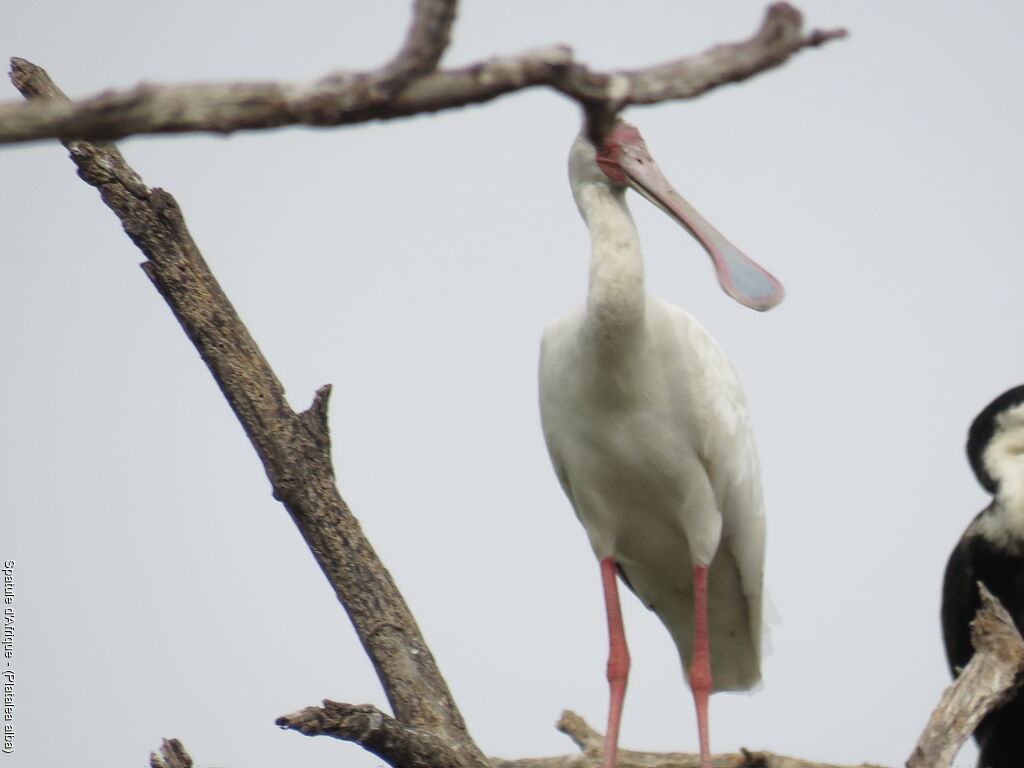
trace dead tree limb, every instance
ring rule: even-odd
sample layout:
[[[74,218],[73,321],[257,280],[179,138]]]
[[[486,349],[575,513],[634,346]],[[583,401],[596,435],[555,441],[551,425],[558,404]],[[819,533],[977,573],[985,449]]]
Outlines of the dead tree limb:
[[[194,764],[191,757],[178,739],[164,739],[159,752],[150,752],[150,768],[193,768]]]
[[[567,710],[562,715],[556,727],[567,735],[580,747],[581,753],[551,757],[510,760],[491,758],[493,768],[596,768],[601,765],[604,736],[592,728],[578,714]],[[846,768],[841,766],[803,760],[762,751],[752,751],[741,749],[740,753],[724,753],[713,756],[714,768]],[[619,749],[618,768],[699,768],[701,756],[697,753],[656,753]],[[854,768],[878,768],[863,764]]]
[[[407,726],[372,705],[353,705],[324,699],[323,707],[309,707],[276,720],[278,726],[311,736],[324,735],[357,743],[393,766],[445,765],[458,766],[461,762],[450,746],[428,730]]]
[[[548,86],[581,103],[589,112],[598,107],[612,114],[628,106],[693,98],[725,83],[741,81],[782,63],[797,51],[844,36],[844,30],[816,30],[804,35],[802,13],[784,2],[770,6],[759,29],[749,40],[714,46],[704,53],[633,71],[597,72],[574,60],[572,52],[567,46],[552,46],[509,57],[497,58],[456,69],[436,70],[455,12],[455,0],[418,0],[411,30],[401,51],[390,64],[375,72],[334,72],[310,84],[236,82],[177,85],[141,84],[127,90],[107,91],[75,102],[51,101],[0,104],[0,144],[51,138],[113,140],[133,135],[192,132],[226,133],[291,125],[334,126],[397,118],[480,103],[527,87]]]
[[[971,639],[976,651],[954,683],[947,687],[906,764],[907,768],[948,768],[966,740],[973,734],[978,725],[988,713],[1007,702],[1024,680],[1024,642],[1012,619],[1000,602],[979,582],[982,606],[971,624]]]
[[[406,603],[335,486],[326,409],[330,386],[321,387],[308,410],[297,414],[286,401],[284,389],[214,277],[187,230],[182,214],[171,194],[146,186],[113,145],[74,141],[65,142],[82,178],[99,190],[104,201],[120,219],[126,232],[147,258],[142,267],[163,296],[209,368],[260,457],[276,497],[285,505],[347,612],[381,680],[395,717],[409,728],[424,728],[446,744],[455,761],[427,763],[440,767],[481,768],[487,762],[470,737],[462,717]],[[22,60],[15,62],[12,79],[26,98],[65,98],[42,69]]]

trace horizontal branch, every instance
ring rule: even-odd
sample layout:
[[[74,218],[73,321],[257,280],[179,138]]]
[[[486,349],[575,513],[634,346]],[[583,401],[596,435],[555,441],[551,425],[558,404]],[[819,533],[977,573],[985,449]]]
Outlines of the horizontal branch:
[[[496,58],[459,69],[423,71],[429,55],[417,60],[413,73],[403,69],[403,89],[393,94],[382,86],[381,72],[337,72],[310,84],[284,84],[273,82],[235,82],[180,85],[141,84],[125,91],[108,91],[74,102],[11,103],[0,105],[0,143],[16,143],[50,138],[112,140],[132,135],[192,132],[228,133],[293,125],[333,126],[404,117],[489,101],[501,95],[536,86],[549,86],[592,109],[596,104],[613,113],[630,106],[693,98],[725,83],[738,82],[782,63],[799,50],[844,36],[844,30],[802,32],[802,13],[784,2],[771,5],[759,30],[746,41],[715,46],[702,54],[632,71],[597,72],[574,60],[571,48],[556,45],[508,57]],[[12,59],[12,78],[27,62]],[[451,23],[440,8],[443,22]]]
[[[964,743],[974,732],[978,725],[989,712],[1006,702],[1024,680],[1024,642],[1011,617],[999,601],[979,581],[978,585],[981,595],[981,607],[971,625],[971,639],[975,652],[954,683],[947,687],[906,764],[907,768],[948,768]]]
[[[506,760],[491,757],[492,768],[597,768],[602,762],[604,736],[589,726],[578,714],[568,710],[563,712],[557,724],[557,728],[568,735],[581,749],[581,753],[550,757]],[[775,754],[770,752],[742,750],[738,753],[725,753],[712,756],[715,768],[845,768],[841,766],[804,760]],[[700,768],[700,757],[699,753],[660,753],[619,749],[617,768]],[[865,764],[852,768],[874,768]]]

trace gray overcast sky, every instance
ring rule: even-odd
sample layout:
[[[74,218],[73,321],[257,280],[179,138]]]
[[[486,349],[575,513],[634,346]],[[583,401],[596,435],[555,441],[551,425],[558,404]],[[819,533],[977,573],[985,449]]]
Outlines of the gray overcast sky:
[[[689,309],[715,334],[738,368],[752,409],[764,467],[769,531],[766,583],[779,616],[761,691],[712,699],[712,748],[762,748],[824,761],[902,764],[947,680],[938,627],[939,586],[946,556],[970,518],[987,502],[962,456],[967,424],[992,396],[1023,380],[1020,298],[1024,267],[1019,250],[1024,6],[1013,1],[868,3],[811,0],[800,4],[812,26],[848,26],[851,39],[801,54],[781,69],[691,102],[630,111],[667,176],[721,230],[786,284],[788,300],[764,316],[738,306],[717,289],[706,255],[679,228],[635,195],[631,201],[645,246],[649,290]],[[406,121],[325,131],[295,129],[238,136],[131,139],[121,147],[147,183],[175,194],[202,250],[300,409],[323,382],[335,384],[331,418],[340,487],[411,604],[479,743],[490,754],[512,757],[573,751],[552,724],[565,706],[604,728],[606,642],[597,565],[547,462],[536,406],[536,348],[544,324],[583,298],[589,244],[566,183],[565,156],[580,123],[576,106],[550,91],[532,91],[477,108]],[[0,281],[3,522],[0,557],[17,559],[17,754],[1,765],[141,766],[162,736],[182,738],[200,766],[368,766],[379,762],[352,745],[277,731],[273,718],[325,698],[385,703],[351,629],[205,368],[138,266],[141,256],[54,143],[0,149],[4,280]],[[6,8],[0,52],[37,61],[73,96],[148,80],[311,79],[336,67],[369,68],[387,59],[405,31],[409,2],[114,1],[102,4],[33,0]],[[465,0],[446,65],[563,41],[595,67],[641,66],[748,36],[761,20],[764,2]],[[621,739],[625,748],[696,750],[692,707],[668,633],[630,596],[625,613],[634,662]]]

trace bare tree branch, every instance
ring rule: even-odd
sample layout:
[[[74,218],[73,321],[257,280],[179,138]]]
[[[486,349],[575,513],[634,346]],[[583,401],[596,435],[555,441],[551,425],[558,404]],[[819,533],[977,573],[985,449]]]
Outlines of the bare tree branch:
[[[150,752],[150,768],[193,768],[194,762],[178,739],[164,739],[159,752]]]
[[[604,735],[591,728],[578,714],[568,710],[563,712],[557,724],[557,728],[568,735],[581,749],[581,753],[551,757],[510,760],[491,758],[492,768],[596,768],[602,764]],[[725,753],[713,756],[714,768],[844,768],[836,765],[803,760],[761,751],[753,752],[743,749],[738,753]],[[700,753],[655,753],[619,749],[617,768],[700,768]],[[878,768],[863,764],[855,768]]]
[[[971,624],[971,638],[975,652],[954,683],[947,687],[906,764],[907,768],[948,768],[964,743],[988,713],[1006,702],[1024,681],[1024,642],[1012,619],[1000,602],[979,582],[982,606]]]
[[[450,40],[450,31],[455,18],[457,0],[415,0],[413,18],[405,42],[393,60],[378,70],[365,73],[338,73],[335,87],[340,89],[343,83],[348,99],[363,105],[380,105],[388,103],[413,80],[434,71]]]
[[[142,84],[124,91],[109,91],[72,103],[0,104],[0,143],[15,143],[50,138],[112,140],[132,135],[202,131],[225,134],[240,130],[263,129],[287,125],[334,126],[402,117],[479,103],[525,88],[547,85],[574,99],[592,111],[598,108],[611,115],[627,106],[693,98],[723,84],[737,82],[782,63],[799,50],[844,36],[844,30],[802,32],[802,13],[784,2],[771,5],[759,30],[747,41],[716,46],[703,53],[641,70],[596,73],[574,60],[569,47],[554,46],[509,57],[497,58],[459,69],[434,71],[432,67],[446,43],[455,8],[453,1],[419,0],[413,26],[401,53],[385,68],[375,73],[333,73],[311,84],[251,83],[217,83],[163,86]],[[15,74],[24,62],[13,59]]]
[[[456,13],[457,0],[416,0],[413,13],[413,19],[405,43],[392,62],[385,66],[381,71],[383,80],[388,77],[405,80],[400,84],[404,86],[412,78],[426,74],[434,70],[450,42],[450,34]]]
[[[203,358],[253,444],[265,468],[276,498],[284,503],[350,617],[379,676],[396,717],[406,726],[430,730],[459,759],[442,765],[479,768],[487,762],[470,737],[463,720],[408,607],[335,486],[326,413],[329,386],[319,390],[309,411],[297,413],[290,408],[280,383],[217,282],[187,230],[182,214],[173,196],[158,188],[147,188],[113,145],[70,140],[66,144],[82,178],[99,190],[104,201],[119,217],[127,233],[148,259],[142,266]],[[27,97],[65,98],[41,68],[22,61],[15,82]]]
[[[322,707],[310,707],[279,718],[276,723],[283,728],[294,729],[311,736],[324,735],[358,743],[392,765],[414,765],[425,756],[445,749],[432,735],[417,729],[407,728],[371,705],[356,706],[325,700]],[[510,760],[494,757],[490,758],[492,768],[596,768],[602,764],[604,736],[592,728],[577,713],[567,710],[562,713],[556,727],[571,738],[582,751],[575,754]],[[841,766],[804,760],[762,751],[753,752],[742,748],[739,753],[723,753],[713,757],[715,768],[846,768]],[[619,749],[618,768],[700,768],[700,753],[657,753]],[[852,768],[878,768],[864,764]]]
[[[296,730],[308,736],[324,735],[356,743],[394,766],[440,765],[457,766],[461,764],[458,755],[432,733],[424,729],[408,727],[371,705],[354,705],[325,700],[322,707],[309,707],[277,719],[276,723],[282,728]]]

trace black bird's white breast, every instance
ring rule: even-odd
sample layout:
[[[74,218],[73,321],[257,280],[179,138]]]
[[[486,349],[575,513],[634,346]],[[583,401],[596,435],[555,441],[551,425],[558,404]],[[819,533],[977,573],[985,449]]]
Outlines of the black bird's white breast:
[[[976,583],[981,581],[1004,605],[1024,634],[1024,386],[1018,386],[1002,394],[986,407],[971,424],[967,445],[968,458],[980,484],[993,495],[993,500],[969,525],[951,555],[946,568],[943,589],[942,615],[943,633],[949,665],[955,678],[973,655],[969,625],[981,604]],[[980,748],[979,767],[990,768],[1019,767],[1024,761],[1024,693],[1018,696],[985,718],[974,733]]]

